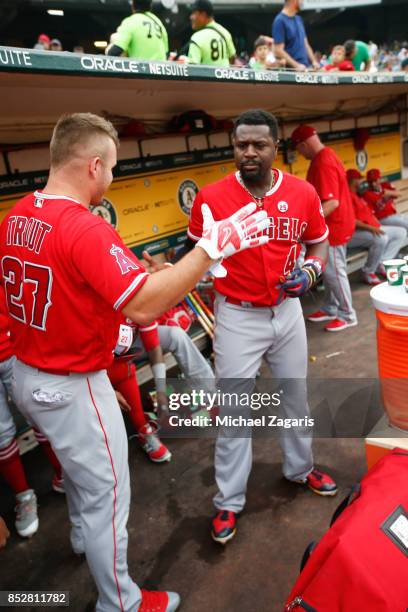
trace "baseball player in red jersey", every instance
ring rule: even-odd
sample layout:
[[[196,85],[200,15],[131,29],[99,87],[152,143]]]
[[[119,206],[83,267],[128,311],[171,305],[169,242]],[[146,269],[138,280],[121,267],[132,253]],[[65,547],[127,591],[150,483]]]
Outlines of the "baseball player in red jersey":
[[[408,216],[404,214],[398,214],[395,205],[395,200],[403,194],[400,191],[396,190],[390,182],[381,180],[381,171],[378,169],[372,169],[368,171],[366,176],[368,184],[368,189],[364,192],[363,197],[369,205],[378,219],[380,220],[382,225],[391,226],[398,226],[404,228],[408,233]]]
[[[276,118],[263,110],[253,110],[242,114],[235,123],[233,144],[237,171],[202,189],[198,194],[192,208],[188,233],[191,240],[199,241],[203,232],[202,203],[207,203],[216,219],[237,211],[248,198],[256,200],[259,208],[267,212],[270,223],[268,244],[225,261],[224,267],[228,274],[215,278],[216,301],[215,306],[216,321],[214,346],[216,378],[222,383],[234,378],[234,391],[251,392],[256,376],[264,357],[275,378],[282,380],[289,379],[281,409],[283,417],[300,418],[309,415],[306,384],[307,366],[307,344],[305,328],[299,297],[313,285],[324,268],[327,255],[327,228],[316,191],[306,182],[272,168],[278,145],[278,128]],[[237,514],[244,508],[247,483],[252,463],[252,441],[250,436],[229,435],[217,437],[215,452],[215,473],[218,490],[214,500],[217,513],[212,522],[212,538],[223,545],[235,535]],[[288,480],[307,484],[315,492],[324,495],[334,495],[338,489],[331,478],[314,468],[311,437],[303,437],[295,432],[280,439],[284,457],[283,473]],[[295,268],[302,242],[306,245],[306,257],[302,269]],[[239,411],[239,407],[234,405],[233,410]]]
[[[154,376],[156,389],[158,394],[165,391],[166,382],[166,368],[163,358],[158,332],[158,324],[154,322],[148,326],[138,326],[129,319],[124,319],[120,326],[119,336],[115,349],[115,358],[108,370],[108,376],[117,394],[118,400],[123,410],[127,412],[137,433],[138,440],[141,446],[151,460],[156,463],[170,461],[171,453],[157,435],[157,425],[153,422],[149,422],[144,411],[139,387],[136,374],[136,367],[132,360],[134,355],[131,349],[135,336],[140,336],[143,346],[150,358],[155,358],[155,363],[151,365]]]
[[[363,247],[368,249],[367,259],[362,270],[363,281],[370,285],[376,285],[382,282],[378,275],[386,276],[385,269],[382,262],[389,259],[393,259],[398,255],[399,251],[403,244],[406,237],[406,231],[404,228],[395,226],[382,226],[369,205],[363,198],[359,196],[359,190],[364,178],[357,169],[350,169],[346,172],[356,219],[356,229],[351,239],[348,244],[348,248],[358,248]]]
[[[123,419],[118,417],[119,406],[106,372],[112,360],[122,314],[144,326],[179,301],[198,281],[210,266],[244,249],[265,243],[265,238],[256,236],[268,225],[265,213],[254,213],[256,206],[253,202],[227,220],[215,222],[208,207],[203,207],[205,230],[197,248],[173,267],[149,275],[109,224],[89,211],[89,206],[98,204],[112,180],[112,169],[117,163],[118,136],[112,124],[95,115],[79,113],[62,117],[55,127],[50,145],[51,163],[49,179],[43,191],[27,195],[14,206],[0,227],[0,260],[11,325],[11,339],[17,360],[14,368],[13,395],[20,410],[50,441],[62,465],[72,528],[71,539],[74,550],[84,553],[98,589],[97,611],[172,612],[178,607],[180,599],[176,593],[142,591],[129,577],[127,565],[127,522],[130,499],[127,442]]]
[[[355,217],[345,169],[341,161],[332,149],[323,145],[316,131],[312,126],[300,125],[293,133],[291,138],[299,153],[311,162],[308,170],[307,179],[315,188],[321,200],[326,221],[329,228],[329,256],[323,276],[326,291],[322,308],[307,317],[308,321],[317,322],[330,321],[324,328],[330,332],[338,332],[353,326],[357,325],[357,317],[352,305],[352,295],[347,273],[346,251],[348,242],[351,238],[355,229]]]

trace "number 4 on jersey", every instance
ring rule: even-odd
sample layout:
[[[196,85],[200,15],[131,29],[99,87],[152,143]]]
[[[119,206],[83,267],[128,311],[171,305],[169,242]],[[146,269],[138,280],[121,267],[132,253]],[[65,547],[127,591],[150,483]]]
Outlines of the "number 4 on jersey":
[[[7,256],[2,259],[2,270],[7,303],[10,316],[37,329],[45,331],[48,309],[51,304],[52,276],[52,270],[48,267],[28,262],[21,262],[18,258]],[[31,313],[27,313],[28,308],[25,303],[24,297],[25,289],[31,283],[32,303]]]

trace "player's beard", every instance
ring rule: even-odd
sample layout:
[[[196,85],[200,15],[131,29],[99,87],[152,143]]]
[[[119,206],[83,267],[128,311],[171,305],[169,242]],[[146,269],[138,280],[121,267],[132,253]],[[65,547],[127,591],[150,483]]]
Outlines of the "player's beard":
[[[261,165],[253,163],[253,167],[258,166],[252,170],[247,170],[244,165],[240,165],[240,173],[243,180],[248,183],[253,184],[257,184],[263,181],[265,177],[265,173]]]

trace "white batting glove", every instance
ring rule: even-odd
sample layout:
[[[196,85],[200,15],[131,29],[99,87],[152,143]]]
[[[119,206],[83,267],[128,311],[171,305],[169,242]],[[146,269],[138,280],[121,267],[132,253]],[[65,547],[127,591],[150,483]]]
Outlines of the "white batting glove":
[[[216,222],[208,205],[204,203],[201,208],[203,219],[203,235],[196,245],[204,249],[211,258],[217,261],[210,269],[215,276],[224,278],[227,274],[226,268],[220,264],[222,260],[245,249],[260,246],[268,242],[269,236],[259,236],[270,224],[266,211],[259,211],[253,214],[258,209],[255,203],[248,204],[226,219]]]

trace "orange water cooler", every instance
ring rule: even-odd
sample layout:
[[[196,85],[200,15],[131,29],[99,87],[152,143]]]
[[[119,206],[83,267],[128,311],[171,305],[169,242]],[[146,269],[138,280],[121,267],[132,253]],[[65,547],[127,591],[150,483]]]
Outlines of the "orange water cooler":
[[[408,448],[408,295],[403,286],[390,286],[387,282],[372,288],[371,297],[376,310],[377,322],[377,343],[379,372],[384,406],[387,416],[388,423],[384,423],[377,429],[377,433],[372,432],[366,440],[366,447],[367,461],[370,468],[380,458],[395,447]]]

